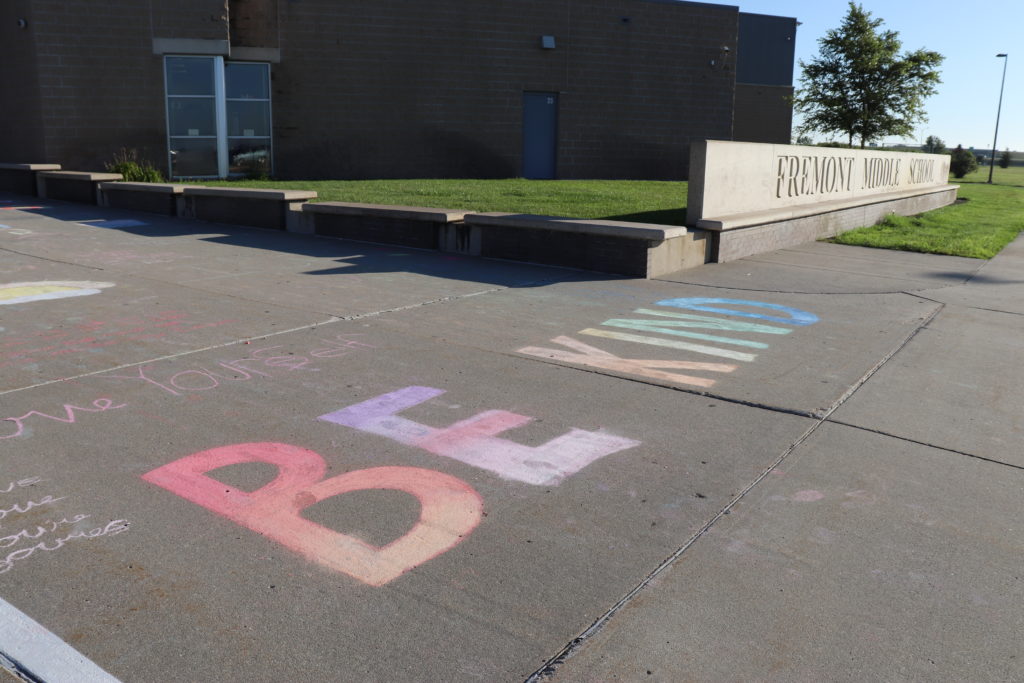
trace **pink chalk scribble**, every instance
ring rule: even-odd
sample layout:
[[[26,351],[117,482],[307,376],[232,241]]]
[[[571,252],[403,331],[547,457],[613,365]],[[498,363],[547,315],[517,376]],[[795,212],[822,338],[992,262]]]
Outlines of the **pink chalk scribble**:
[[[142,475],[143,479],[271,539],[310,560],[375,587],[383,586],[412,569],[454,548],[477,527],[482,517],[483,501],[474,489],[460,479],[439,472],[413,467],[380,467],[353,471],[323,480],[328,467],[319,454],[290,444],[265,442],[235,444],[202,451],[167,464]],[[419,520],[406,534],[383,547],[374,546],[352,536],[335,531],[303,518],[300,512],[318,502],[344,493],[376,489],[404,491],[416,497],[422,506]],[[277,466],[278,474],[271,482],[254,492],[245,492],[206,476],[210,471],[224,466],[261,461]]]
[[[813,490],[803,490],[793,494],[790,498],[791,501],[796,502],[816,502],[825,498],[825,494],[819,491]]]
[[[536,485],[553,486],[602,457],[639,445],[640,442],[601,431],[574,429],[537,447],[530,447],[501,438],[495,435],[531,422],[534,418],[501,410],[485,411],[443,429],[434,428],[394,415],[399,412],[443,394],[444,390],[428,387],[412,386],[318,417],[322,420],[372,433],[492,472],[503,478]]]

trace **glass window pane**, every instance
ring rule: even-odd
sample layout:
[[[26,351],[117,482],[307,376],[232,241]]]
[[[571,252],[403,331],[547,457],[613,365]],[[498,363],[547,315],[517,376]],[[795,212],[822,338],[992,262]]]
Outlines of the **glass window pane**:
[[[173,136],[170,140],[171,172],[172,177],[201,176],[217,176],[218,172],[216,139],[173,138]]]
[[[269,66],[265,64],[233,63],[225,63],[226,98],[231,99],[269,99]]]
[[[177,98],[173,97],[168,99],[169,129],[171,136],[216,136],[216,125],[215,102],[214,98]]]
[[[214,95],[214,59],[206,57],[167,57],[165,61],[167,90],[168,95]]]
[[[257,175],[268,175],[271,169],[270,156],[270,139],[229,139],[229,172],[233,174]]]
[[[227,101],[227,127],[229,136],[255,137],[270,137],[270,107],[269,102],[261,101]]]

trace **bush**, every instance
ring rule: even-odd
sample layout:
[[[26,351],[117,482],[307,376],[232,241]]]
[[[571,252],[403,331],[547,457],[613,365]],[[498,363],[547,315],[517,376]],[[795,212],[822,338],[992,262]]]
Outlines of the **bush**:
[[[166,181],[161,172],[157,169],[147,160],[140,160],[136,149],[121,148],[114,156],[113,161],[105,164],[107,171],[122,174],[124,181],[135,182],[150,182],[157,183]]]
[[[955,178],[962,178],[968,174],[978,169],[978,163],[974,155],[968,150],[963,150],[962,145],[958,145],[951,155],[950,171],[952,172]]]
[[[937,136],[931,135],[927,137],[923,146],[923,150],[925,153],[938,154],[943,154],[948,151],[942,139]]]
[[[1000,156],[998,160],[998,163],[1001,168],[1005,169],[1009,167],[1011,160],[1011,156],[1010,152],[1007,148]]]

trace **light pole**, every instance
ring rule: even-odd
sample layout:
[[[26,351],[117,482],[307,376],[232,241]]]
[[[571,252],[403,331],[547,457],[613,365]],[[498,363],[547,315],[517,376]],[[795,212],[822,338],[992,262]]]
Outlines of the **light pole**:
[[[997,118],[991,159],[990,160],[990,171],[988,180],[988,184],[992,184],[996,150],[996,141],[997,141],[1002,99],[1003,97],[1003,90],[1005,83],[1005,77],[1008,60],[1008,54],[1004,53],[996,54],[996,57],[1004,59],[1004,66],[1000,91],[999,104],[997,110]]]

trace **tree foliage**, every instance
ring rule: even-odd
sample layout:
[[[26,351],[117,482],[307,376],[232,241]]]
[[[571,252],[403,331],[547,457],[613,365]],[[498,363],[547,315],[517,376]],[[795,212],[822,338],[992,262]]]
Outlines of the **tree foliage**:
[[[800,87],[794,97],[795,109],[803,115],[802,130],[846,134],[851,146],[857,137],[862,148],[869,142],[888,135],[910,136],[916,123],[925,121],[924,100],[933,94],[941,80],[937,69],[944,59],[939,53],[922,49],[900,55],[901,44],[895,31],[878,31],[884,20],[877,19],[851,0],[848,13],[839,28],[830,30],[819,41],[819,55],[809,63],[800,61],[802,72]]]
[[[1000,155],[998,162],[999,166],[1004,169],[1009,167],[1011,160],[1011,154],[1009,149],[1005,149]]]
[[[962,145],[958,145],[956,149],[951,153],[951,157],[950,170],[956,178],[962,178],[968,174],[978,169],[978,162],[974,155],[971,151],[962,149]]]
[[[931,135],[927,137],[923,146],[923,150],[925,153],[938,154],[944,154],[948,151],[942,139],[937,136]]]

